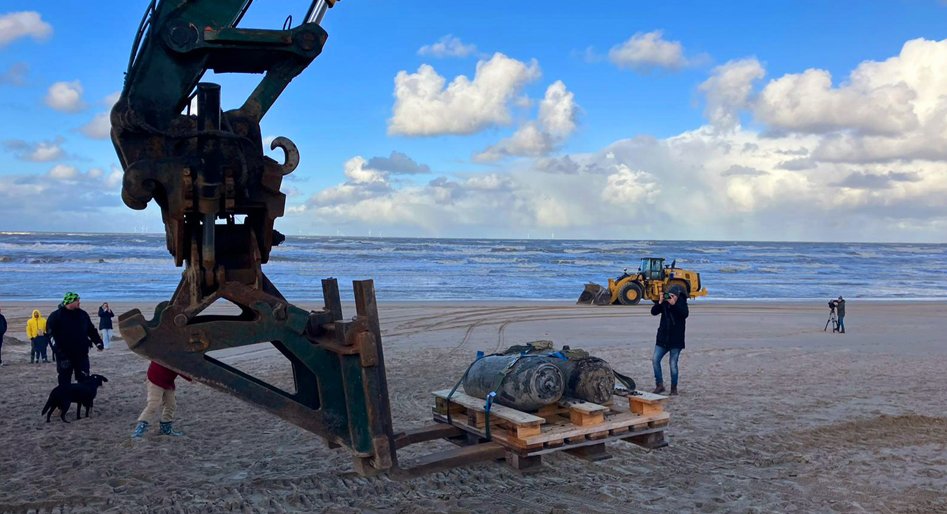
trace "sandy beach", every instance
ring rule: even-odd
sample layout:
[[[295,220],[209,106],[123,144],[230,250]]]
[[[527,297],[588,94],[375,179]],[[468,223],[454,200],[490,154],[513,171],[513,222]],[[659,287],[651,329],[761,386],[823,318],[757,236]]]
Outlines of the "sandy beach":
[[[91,352],[92,370],[110,378],[99,392],[92,418],[66,424],[39,414],[56,379],[54,364],[30,364],[24,324],[33,307],[48,315],[54,304],[0,304],[9,324],[1,355],[5,364],[0,370],[0,512],[634,512],[947,512],[947,304],[927,302],[865,302],[849,301],[845,335],[822,331],[829,311],[822,303],[691,303],[686,349],[681,358],[681,395],[670,400],[669,447],[651,451],[623,442],[608,442],[610,459],[592,463],[558,452],[546,455],[542,472],[524,475],[499,462],[482,463],[407,480],[356,475],[347,449],[331,449],[318,437],[201,384],[178,381],[178,425],[186,437],[170,438],[152,433],[134,444],[129,436],[144,402],[144,371],[148,363],[117,340],[107,352]],[[556,303],[393,303],[378,299],[395,430],[402,430],[431,423],[432,391],[452,387],[479,350],[490,352],[540,338],[585,349],[636,380],[642,389],[654,387],[650,361],[657,321],[646,307],[595,307]],[[276,351],[253,348],[231,355],[228,362],[274,383],[286,379],[290,367]],[[149,317],[156,301],[111,303],[116,314],[138,307]],[[419,446],[398,453],[406,463],[426,450]],[[84,298],[82,307],[93,315],[100,301]]]

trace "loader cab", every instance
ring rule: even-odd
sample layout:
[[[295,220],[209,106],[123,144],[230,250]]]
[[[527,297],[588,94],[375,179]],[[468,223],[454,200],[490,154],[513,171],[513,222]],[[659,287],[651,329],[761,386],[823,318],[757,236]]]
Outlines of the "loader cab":
[[[663,271],[663,266],[664,258],[643,258],[639,268],[642,275],[645,280],[663,280],[664,276]]]

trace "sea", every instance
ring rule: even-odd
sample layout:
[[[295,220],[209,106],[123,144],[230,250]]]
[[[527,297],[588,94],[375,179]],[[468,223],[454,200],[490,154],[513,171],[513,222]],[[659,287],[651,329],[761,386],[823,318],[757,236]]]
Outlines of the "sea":
[[[398,238],[292,236],[274,250],[262,270],[290,302],[321,302],[321,278],[337,277],[343,301],[352,301],[352,280],[374,279],[377,301],[575,301],[588,282],[606,285],[608,277],[618,277],[625,268],[635,271],[642,257],[662,257],[701,274],[702,284],[709,292],[697,302],[756,301],[823,301],[840,296],[862,300],[947,300],[947,244],[697,241]],[[164,234],[116,234],[0,232],[0,301],[58,300],[69,290],[96,301],[170,299],[184,270],[176,267],[166,247]]]

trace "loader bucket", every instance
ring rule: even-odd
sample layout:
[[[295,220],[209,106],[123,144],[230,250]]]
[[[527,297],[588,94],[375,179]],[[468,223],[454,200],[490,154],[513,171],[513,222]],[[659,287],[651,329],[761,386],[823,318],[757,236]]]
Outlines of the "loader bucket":
[[[580,295],[577,301],[577,304],[609,305],[611,299],[611,295],[608,289],[597,284],[591,283],[585,284],[585,289]]]

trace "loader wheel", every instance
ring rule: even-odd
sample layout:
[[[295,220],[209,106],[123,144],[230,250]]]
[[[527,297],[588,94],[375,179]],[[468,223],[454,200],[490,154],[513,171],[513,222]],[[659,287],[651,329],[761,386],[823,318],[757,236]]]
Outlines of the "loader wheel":
[[[623,286],[618,297],[619,303],[623,305],[634,305],[640,302],[642,295],[642,288],[636,283],[630,282],[624,286]]]

